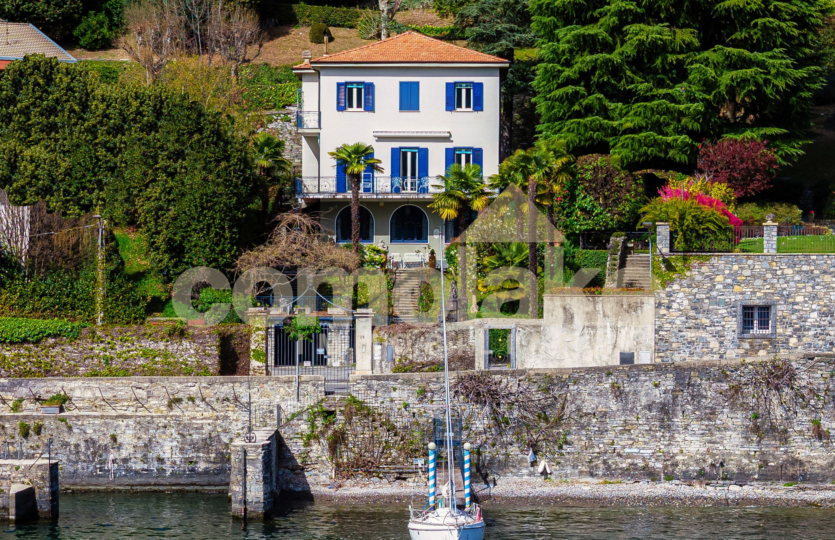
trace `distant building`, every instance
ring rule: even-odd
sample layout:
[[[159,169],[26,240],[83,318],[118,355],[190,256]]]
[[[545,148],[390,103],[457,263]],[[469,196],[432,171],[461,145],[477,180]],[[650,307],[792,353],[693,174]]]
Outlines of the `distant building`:
[[[445,225],[428,207],[439,180],[453,163],[480,165],[485,178],[499,171],[500,70],[509,66],[506,60],[412,32],[408,32],[364,46],[306,61],[293,69],[302,82],[302,95],[296,124],[302,139],[302,175],[297,179],[296,196],[309,208],[320,211],[324,225],[335,232],[337,242],[350,242],[350,182],[341,166],[327,154],[341,145],[359,142],[372,145],[382,163],[383,173],[365,172],[361,184],[360,230],[362,243],[386,245],[392,259],[420,256],[428,250],[428,240],[434,229]]]
[[[29,55],[41,54],[49,58],[56,58],[62,62],[75,63],[77,60],[34,26],[28,23],[16,23],[5,21],[0,21],[0,70],[4,70],[7,65],[16,60],[20,60]]]

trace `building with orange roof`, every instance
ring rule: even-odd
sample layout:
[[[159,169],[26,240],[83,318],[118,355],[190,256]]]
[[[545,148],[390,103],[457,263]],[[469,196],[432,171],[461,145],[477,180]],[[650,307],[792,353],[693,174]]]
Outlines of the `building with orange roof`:
[[[17,23],[0,20],[0,70],[4,69],[9,64],[14,61],[23,59],[26,55],[42,54],[49,58],[56,58],[62,62],[76,63],[76,59],[68,53],[34,26],[28,23]]]
[[[408,32],[368,45],[313,59],[308,56],[293,70],[303,82],[296,127],[302,136],[302,172],[296,183],[297,196],[304,206],[319,212],[326,226],[335,232],[337,242],[350,242],[350,183],[341,166],[327,154],[341,145],[362,142],[373,146],[384,173],[365,172],[361,187],[361,242],[385,247],[393,260],[420,264],[428,258],[428,241],[434,229],[446,226],[448,239],[454,235],[452,224],[446,224],[427,207],[438,188],[437,177],[444,174],[453,163],[480,165],[484,178],[499,172],[500,72],[509,65],[506,60],[412,32]]]

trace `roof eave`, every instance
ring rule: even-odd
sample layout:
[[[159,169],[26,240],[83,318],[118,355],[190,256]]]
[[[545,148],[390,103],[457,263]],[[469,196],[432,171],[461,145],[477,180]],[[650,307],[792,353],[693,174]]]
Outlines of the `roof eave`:
[[[310,62],[312,67],[356,67],[361,66],[410,67],[489,67],[504,68],[509,67],[510,62],[414,62],[392,61],[366,62],[360,62],[338,61],[333,62],[323,61]]]

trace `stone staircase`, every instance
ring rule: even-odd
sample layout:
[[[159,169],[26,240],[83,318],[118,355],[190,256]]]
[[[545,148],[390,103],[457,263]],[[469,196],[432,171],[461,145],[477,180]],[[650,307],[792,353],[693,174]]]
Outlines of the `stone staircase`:
[[[627,255],[625,265],[620,271],[622,275],[619,280],[621,288],[641,288],[647,290],[651,290],[650,263],[650,258],[649,254],[632,254]]]
[[[418,322],[418,300],[420,293],[420,270],[397,270],[395,274],[395,284],[393,294],[393,323],[414,323]]]

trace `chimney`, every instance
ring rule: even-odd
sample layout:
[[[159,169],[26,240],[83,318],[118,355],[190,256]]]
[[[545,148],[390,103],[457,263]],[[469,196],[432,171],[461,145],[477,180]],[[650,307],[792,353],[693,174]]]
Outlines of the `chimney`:
[[[310,50],[304,50],[302,56],[303,60],[303,64],[304,62],[308,62],[312,59],[312,55]]]

